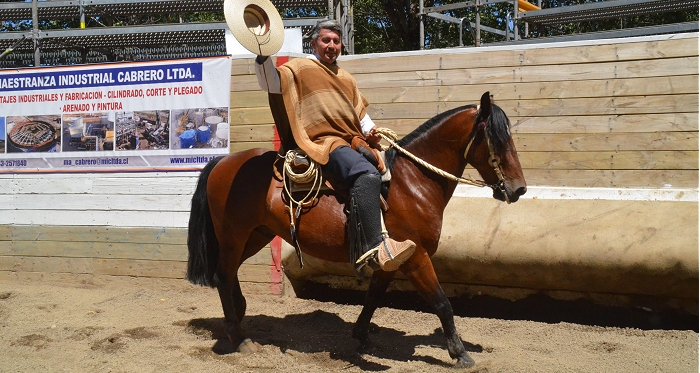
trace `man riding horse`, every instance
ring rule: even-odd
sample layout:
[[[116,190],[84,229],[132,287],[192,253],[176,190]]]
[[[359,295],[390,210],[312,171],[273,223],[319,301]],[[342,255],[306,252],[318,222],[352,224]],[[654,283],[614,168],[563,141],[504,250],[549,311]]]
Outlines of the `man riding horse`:
[[[321,166],[322,173],[330,178],[335,185],[350,191],[351,216],[355,215],[358,221],[360,254],[355,265],[358,269],[370,261],[376,262],[383,271],[394,271],[414,253],[415,243],[410,240],[398,242],[388,237],[382,226],[382,214],[380,206],[381,177],[376,167],[351,146],[354,138],[359,138],[375,146],[380,140],[373,122],[365,110],[369,103],[360,92],[352,75],[338,66],[337,59],[341,52],[342,28],[336,20],[325,20],[317,23],[311,34],[311,46],[314,53],[306,58],[293,59],[276,69],[268,56],[257,56],[256,61],[256,73],[260,88],[269,93],[270,103],[284,150],[291,150],[297,146]]]

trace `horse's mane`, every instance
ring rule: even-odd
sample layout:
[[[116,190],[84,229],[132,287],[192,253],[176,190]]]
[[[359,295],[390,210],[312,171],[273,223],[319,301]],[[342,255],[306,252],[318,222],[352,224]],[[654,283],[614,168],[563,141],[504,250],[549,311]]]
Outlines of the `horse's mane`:
[[[486,119],[486,127],[495,152],[499,153],[502,149],[508,145],[511,136],[510,131],[510,123],[504,111],[493,103],[491,115],[487,118],[482,119],[478,115],[475,119],[475,123]],[[397,141],[398,146],[405,147],[421,137],[432,128],[458,113],[476,107],[476,105],[464,105],[441,113],[428,120],[404,137]],[[396,149],[392,147],[386,153],[386,166],[392,170],[397,153]]]

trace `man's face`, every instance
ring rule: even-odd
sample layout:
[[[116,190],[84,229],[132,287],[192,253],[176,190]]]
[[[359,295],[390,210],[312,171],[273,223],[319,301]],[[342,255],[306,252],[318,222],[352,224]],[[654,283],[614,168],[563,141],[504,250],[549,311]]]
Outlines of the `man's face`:
[[[328,64],[333,64],[340,54],[341,50],[341,43],[340,36],[334,31],[327,29],[321,29],[317,39],[311,41],[311,45],[316,55],[320,57],[322,61]]]

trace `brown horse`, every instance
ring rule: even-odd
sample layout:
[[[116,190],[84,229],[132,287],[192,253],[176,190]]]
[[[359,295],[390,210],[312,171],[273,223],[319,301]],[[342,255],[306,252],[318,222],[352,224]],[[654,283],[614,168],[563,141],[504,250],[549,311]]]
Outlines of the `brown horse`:
[[[223,308],[228,336],[240,352],[258,351],[259,345],[246,338],[240,324],[247,308],[237,275],[240,265],[263,248],[277,235],[291,243],[290,220],[281,183],[274,178],[272,165],[278,153],[261,149],[254,149],[216,159],[207,164],[201,173],[192,202],[188,239],[189,256],[187,278],[195,284],[217,287]],[[444,210],[457,185],[457,181],[449,180],[418,164],[392,148],[387,153],[387,163],[393,174],[386,200],[389,206],[384,218],[390,235],[400,241],[411,238],[417,245],[415,254],[399,268],[419,294],[432,306],[440,320],[447,342],[449,355],[456,360],[459,367],[470,367],[475,363],[468,354],[456,329],[451,305],[439,284],[430,258],[438,248]],[[475,105],[464,106],[439,114],[399,141],[398,145],[432,165],[454,175],[460,175],[470,163],[493,190],[493,198],[514,203],[527,189],[509,128],[510,123],[502,109],[491,103],[488,92],[482,95],[480,109]],[[297,239],[303,252],[314,257],[335,262],[347,262],[349,257],[345,226],[344,198],[333,192],[326,192],[319,195],[313,206],[304,210],[297,222]],[[376,270],[373,274],[364,306],[353,329],[353,336],[364,345],[369,343],[368,328],[372,316],[396,272]]]

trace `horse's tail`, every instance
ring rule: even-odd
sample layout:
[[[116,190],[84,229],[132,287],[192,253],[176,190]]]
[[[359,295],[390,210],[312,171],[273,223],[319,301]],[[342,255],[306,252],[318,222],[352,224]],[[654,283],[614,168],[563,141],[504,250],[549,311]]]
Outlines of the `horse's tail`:
[[[212,170],[219,162],[224,157],[217,157],[209,162],[202,170],[191,203],[191,210],[188,227],[188,232],[187,243],[189,254],[188,259],[187,278],[192,284],[214,287],[216,286],[214,277],[218,262],[219,244],[215,234],[208,204],[207,189],[207,184],[208,178]]]

